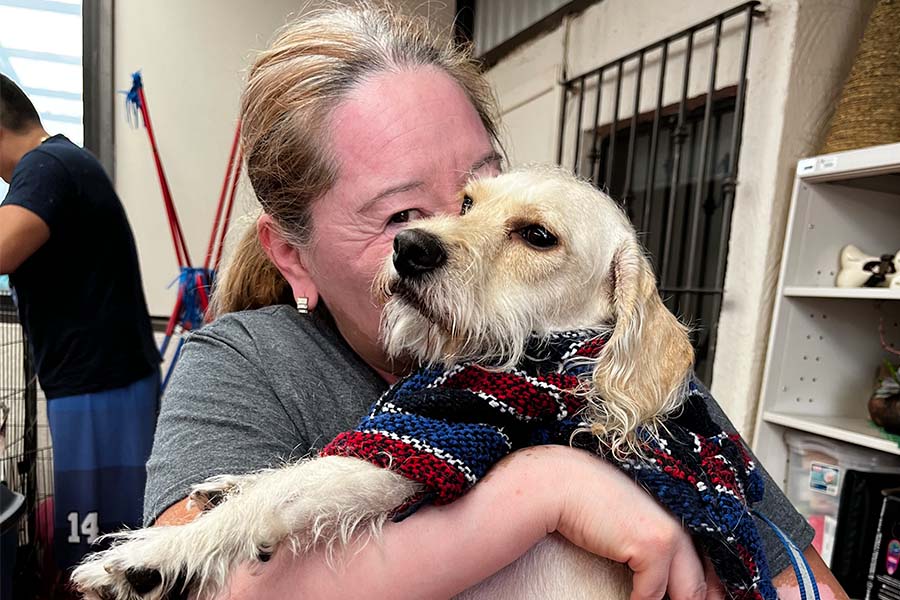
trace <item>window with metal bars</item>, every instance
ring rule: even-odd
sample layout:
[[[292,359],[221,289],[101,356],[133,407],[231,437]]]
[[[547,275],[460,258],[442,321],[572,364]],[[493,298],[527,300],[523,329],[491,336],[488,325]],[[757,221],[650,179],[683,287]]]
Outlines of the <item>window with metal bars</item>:
[[[708,168],[703,180],[698,183],[696,168],[698,164],[704,113],[702,105],[688,112],[685,117],[683,138],[679,141],[677,113],[660,118],[655,172],[650,179],[651,190],[647,191],[647,179],[636,179],[628,190],[624,188],[626,173],[624,161],[613,167],[612,177],[606,184],[609,190],[623,190],[617,196],[636,228],[642,243],[649,253],[658,277],[660,290],[669,309],[685,318],[693,327],[696,356],[696,369],[701,378],[708,380],[712,366],[710,351],[710,327],[716,325],[717,315],[713,314],[715,294],[721,294],[715,271],[715,258],[728,249],[720,246],[724,226],[724,199],[729,158],[728,135],[734,123],[734,95],[713,102],[707,151]],[[653,126],[652,120],[638,123],[635,139],[634,166],[636,172],[644,172],[649,166],[648,156]],[[687,279],[688,244],[682,243],[691,234],[692,208],[696,198],[698,184],[702,188],[698,222],[695,278],[693,282]],[[610,163],[609,137],[609,133],[599,139],[599,152],[586,152],[585,169],[595,167],[602,173]],[[681,170],[674,193],[672,186],[676,147],[680,143],[683,158],[678,166]],[[615,151],[622,157],[627,151],[629,137],[618,135],[614,139]]]
[[[477,57],[486,68],[492,66],[525,44],[558,27],[568,15],[577,13],[602,0],[457,0],[455,4],[455,38],[461,43],[472,43]]]
[[[721,308],[742,122],[750,35],[759,2],[745,3],[581,75],[564,81],[557,162],[567,165],[621,202],[652,258],[666,305],[692,327],[698,377],[707,382],[711,381],[719,313]],[[740,56],[736,73],[726,76],[737,84],[718,88],[720,46],[724,28],[733,26],[740,21]],[[688,97],[697,39],[709,45],[707,71],[692,76],[706,76],[706,93]],[[677,102],[664,104],[667,77],[678,78],[682,94]],[[603,126],[601,104],[604,94],[613,94],[606,99],[613,113]],[[633,97],[623,98],[623,82],[628,77]],[[648,103],[648,93],[655,99],[655,108],[642,113],[640,109]],[[631,103],[630,115],[621,120],[626,101]],[[671,68],[670,57],[679,54],[679,67]],[[645,77],[645,67],[652,62],[655,75]],[[566,139],[566,131],[575,133],[576,140]],[[566,120],[575,117],[574,129]]]

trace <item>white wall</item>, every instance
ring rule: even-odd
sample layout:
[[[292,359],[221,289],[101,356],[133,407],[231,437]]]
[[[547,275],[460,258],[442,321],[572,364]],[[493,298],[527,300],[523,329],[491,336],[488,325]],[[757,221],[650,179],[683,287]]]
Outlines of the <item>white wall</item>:
[[[737,426],[748,436],[752,429],[761,378],[793,169],[798,158],[815,153],[825,124],[852,60],[873,0],[772,0],[765,2],[766,16],[755,21],[752,36],[745,116],[723,306],[720,318],[712,391]],[[741,3],[713,0],[604,0],[501,61],[488,73],[500,100],[507,149],[512,163],[555,160],[561,102],[560,78],[564,68],[569,77],[583,73],[692,25]],[[722,33],[718,88],[733,84],[739,58],[741,33],[738,19]],[[706,91],[710,47],[709,36],[696,39],[689,97]],[[683,56],[676,49],[670,56],[667,83],[665,104],[678,99]],[[612,118],[611,93],[604,92],[600,123],[608,123]],[[632,99],[633,80],[627,75],[622,88],[622,99]],[[647,64],[644,77],[655,88],[656,63]],[[631,100],[622,100],[620,118],[631,115]],[[574,123],[574,103],[568,103],[566,123]],[[593,117],[592,101],[586,101],[585,120]],[[649,110],[654,99],[647,97],[640,110]],[[574,124],[567,131],[567,139],[573,140]]]
[[[268,0],[260,3],[247,0],[158,0],[143,2],[129,0],[115,3],[114,70],[117,89],[128,90],[132,71],[141,70],[155,134],[189,250],[195,265],[203,261],[235,126],[244,73],[256,50],[264,49],[276,29],[301,11],[318,3],[299,0]],[[124,101],[117,103],[115,140],[116,166],[115,181],[135,233],[148,303],[152,315],[168,316],[174,302],[175,289],[166,287],[179,274],[146,132],[127,127]],[[452,3],[409,1],[407,5],[448,28],[452,22]],[[236,206],[238,214],[253,211],[255,203],[248,183],[242,181]]]

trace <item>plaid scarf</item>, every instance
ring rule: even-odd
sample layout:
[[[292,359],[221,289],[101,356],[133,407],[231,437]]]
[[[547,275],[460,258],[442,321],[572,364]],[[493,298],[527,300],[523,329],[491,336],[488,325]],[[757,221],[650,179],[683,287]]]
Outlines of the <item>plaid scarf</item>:
[[[694,378],[689,382],[681,410],[669,417],[657,433],[639,429],[638,435],[644,449],[643,456],[630,456],[620,460],[607,453],[592,434],[575,432],[586,424],[580,416],[585,400],[574,392],[592,371],[591,361],[602,349],[607,337],[596,330],[576,330],[531,340],[524,360],[512,370],[489,370],[470,361],[447,369],[437,367],[423,368],[395,384],[380,398],[355,430],[342,433],[323,449],[322,454],[355,457],[399,473],[421,484],[424,491],[398,510],[397,519],[405,518],[424,503],[448,504],[466,493],[499,459],[522,447],[547,444],[569,444],[595,452],[625,471],[683,523],[711,561],[731,598],[776,600],[759,532],[750,513],[751,505],[763,499],[763,482],[739,436],[725,431],[714,423],[706,408],[708,393]]]

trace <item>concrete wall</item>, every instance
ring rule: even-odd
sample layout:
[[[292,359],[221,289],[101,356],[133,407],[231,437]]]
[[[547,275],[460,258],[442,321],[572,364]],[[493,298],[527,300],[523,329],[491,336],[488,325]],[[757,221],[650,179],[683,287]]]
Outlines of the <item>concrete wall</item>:
[[[128,90],[132,71],[141,70],[155,134],[193,262],[202,264],[233,135],[244,74],[256,50],[264,49],[276,29],[288,20],[321,3],[298,0],[268,0],[262,3],[245,0],[156,0],[152,2],[116,2],[114,19],[114,70],[117,89]],[[116,156],[116,184],[135,233],[150,314],[168,316],[174,303],[175,288],[168,288],[178,271],[146,132],[127,127],[124,101],[116,106],[115,152]],[[412,10],[430,17],[441,26],[451,26],[454,3],[411,1],[403,2]],[[235,210],[240,214],[254,210],[256,204],[248,184],[242,180]]]
[[[747,98],[723,304],[720,321],[712,391],[740,430],[750,436],[757,403],[794,166],[798,158],[814,154],[853,57],[867,18],[874,4],[873,0],[772,0],[763,3],[767,16],[754,22],[748,76]],[[488,73],[501,103],[506,146],[512,163],[555,160],[561,104],[560,76],[584,73],[739,4],[714,0],[603,0],[501,61]],[[741,29],[737,20],[723,31],[718,69],[718,88],[735,83],[740,52]],[[696,38],[689,97],[706,92],[711,35]],[[677,101],[684,53],[675,45],[670,56],[665,94],[665,105]],[[619,118],[630,116],[634,73],[625,73]],[[612,120],[611,95],[604,87],[600,123]],[[655,87],[658,64],[648,62],[644,76]],[[639,110],[651,110],[655,102],[655,93],[644,97]],[[569,102],[565,122],[573,124],[575,107]],[[584,119],[592,118],[593,104],[587,96]],[[575,125],[569,125],[566,138],[573,139]],[[575,150],[566,148],[566,158]]]

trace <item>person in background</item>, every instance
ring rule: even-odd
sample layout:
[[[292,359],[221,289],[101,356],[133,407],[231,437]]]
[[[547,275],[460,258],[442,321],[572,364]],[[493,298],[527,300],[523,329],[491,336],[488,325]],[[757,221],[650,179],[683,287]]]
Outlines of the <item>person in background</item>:
[[[0,207],[0,275],[8,275],[36,367],[39,383],[47,398],[47,410],[54,452],[55,535],[53,552],[61,570],[74,565],[86,554],[99,534],[140,525],[146,475],[145,464],[150,454],[159,405],[159,357],[142,288],[135,241],[122,205],[107,174],[95,157],[61,135],[48,135],[33,104],[10,78],[0,73],[0,177],[11,186]]]

